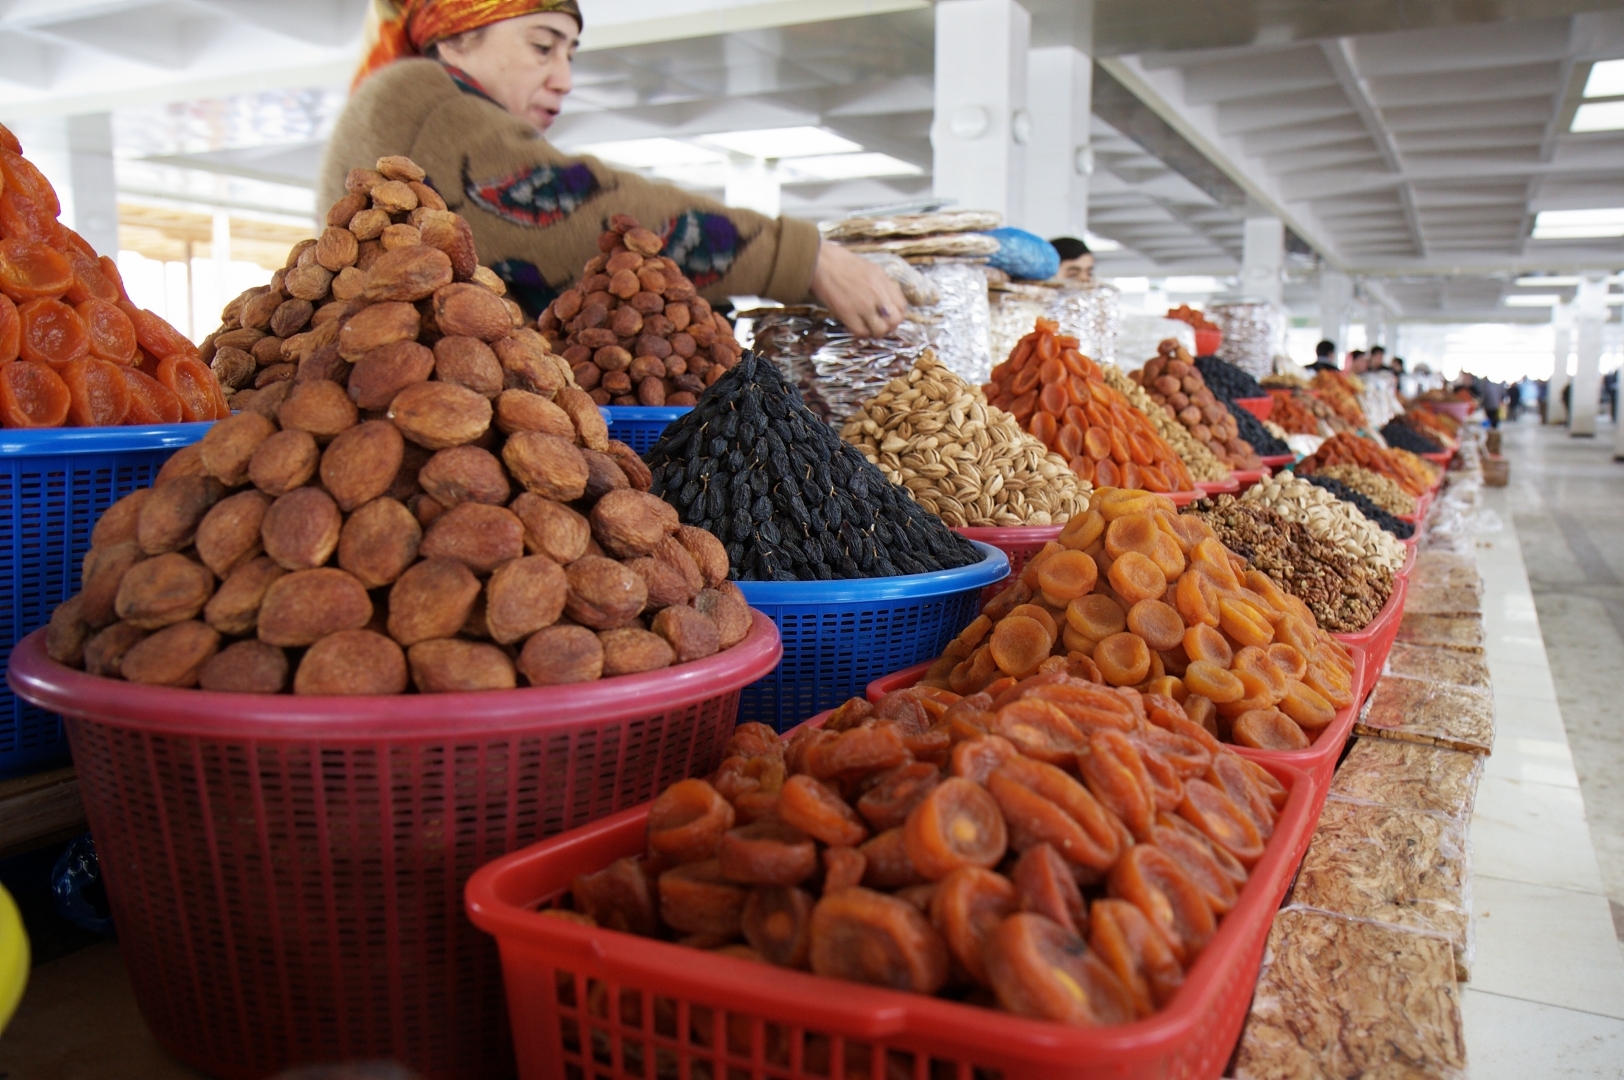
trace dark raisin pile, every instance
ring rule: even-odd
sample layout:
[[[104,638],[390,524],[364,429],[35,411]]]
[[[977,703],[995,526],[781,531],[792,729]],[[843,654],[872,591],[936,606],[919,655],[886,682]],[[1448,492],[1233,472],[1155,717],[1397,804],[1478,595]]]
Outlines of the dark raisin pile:
[[[1380,431],[1389,446],[1420,454],[1441,452],[1441,446],[1406,423],[1399,417],[1387,423]]]
[[[980,561],[981,552],[926,511],[811,412],[774,363],[746,351],[738,365],[705,391],[692,411],[671,424],[645,458],[653,473],[652,491],[676,507],[684,522],[713,532],[726,545],[733,579],[751,581],[825,580],[908,575],[961,567]]]
[[[1236,420],[1239,433],[1239,438],[1250,444],[1257,454],[1264,457],[1292,453],[1291,449],[1287,444],[1270,433],[1259,420],[1243,407],[1237,404],[1232,399],[1223,402]]]
[[[1322,488],[1341,500],[1353,504],[1371,521],[1400,540],[1412,538],[1415,525],[1395,517],[1379,507],[1364,494],[1349,487],[1337,479],[1311,474],[1297,473],[1300,478]]]
[[[1232,401],[1238,398],[1256,398],[1268,396],[1268,391],[1249,374],[1238,367],[1213,356],[1195,357],[1195,363],[1211,391],[1221,398]]]

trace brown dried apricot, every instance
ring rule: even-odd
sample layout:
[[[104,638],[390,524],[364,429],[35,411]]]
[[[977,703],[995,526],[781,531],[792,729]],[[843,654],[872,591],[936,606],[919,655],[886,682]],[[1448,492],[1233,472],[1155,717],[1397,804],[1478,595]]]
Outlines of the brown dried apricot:
[[[658,931],[658,916],[655,904],[655,896],[638,858],[625,856],[597,872],[577,876],[572,882],[571,890],[576,910],[590,917],[596,925],[623,932],[653,937]]]
[[[504,507],[473,503],[462,503],[439,514],[426,529],[420,548],[420,554],[425,557],[443,556],[458,559],[479,574],[488,574],[503,563],[524,555],[523,524],[516,515]]]
[[[975,982],[985,985],[986,971],[983,958],[986,940],[1003,919],[1019,909],[1016,888],[1003,876],[983,867],[970,865],[953,870],[939,882],[931,898],[929,912],[931,923],[941,934],[953,958]]]
[[[537,632],[526,641],[517,662],[518,669],[533,686],[552,685],[590,681],[601,678],[603,663],[602,644],[597,635],[585,627],[574,625],[555,625]]]
[[[289,664],[286,652],[282,649],[256,640],[246,640],[232,643],[205,662],[199,672],[199,686],[205,690],[227,692],[273,694],[281,693],[287,687]]]
[[[562,568],[545,556],[526,556],[508,561],[495,569],[486,588],[486,620],[493,640],[500,644],[512,644],[556,622],[562,614],[568,591],[568,581]]]
[[[1104,899],[1095,901],[1092,907],[1092,929],[1089,940],[1093,952],[1109,966],[1131,995],[1136,1016],[1143,1018],[1168,1003],[1183,981],[1183,969],[1169,944],[1138,908],[1126,900]]]
[[[320,469],[322,483],[340,510],[347,513],[387,492],[400,468],[405,452],[405,442],[396,426],[384,420],[370,420],[346,428],[335,436],[322,454]]]
[[[257,632],[259,639],[273,645],[296,647],[309,645],[332,633],[365,627],[374,616],[372,601],[358,580],[340,569],[323,567],[293,572],[277,579],[267,588],[259,610]]]
[[[964,865],[993,866],[1002,858],[1008,843],[1007,827],[997,802],[983,787],[965,779],[950,777],[931,789],[908,816],[903,830],[910,861],[928,879],[939,880],[952,870]]]
[[[289,570],[304,570],[324,565],[337,547],[343,519],[332,498],[319,487],[301,487],[277,498],[265,512],[261,529],[265,552],[280,565]]]
[[[249,489],[223,499],[212,507],[198,525],[195,541],[198,556],[217,577],[224,579],[238,566],[260,554],[262,523],[273,500],[257,490]]]
[[[724,880],[715,858],[699,861],[692,861],[665,871],[658,878],[659,907],[662,920],[676,930],[689,934],[701,934],[724,940],[739,936],[748,890]]]
[[[669,786],[650,804],[648,846],[652,854],[679,863],[692,863],[714,858],[723,836],[735,824],[734,808],[706,780],[686,779]]]
[[[636,626],[601,631],[599,635],[603,645],[603,676],[634,674],[666,668],[675,662],[675,653],[669,643],[660,636]]]
[[[922,883],[927,880],[914,865],[909,855],[904,828],[900,826],[874,835],[858,848],[866,860],[863,885],[869,888],[891,890]]]
[[[472,571],[461,561],[441,556],[425,558],[404,571],[390,588],[388,608],[388,633],[400,644],[408,647],[420,641],[456,636],[466,622],[481,588]]]
[[[849,888],[824,896],[812,911],[810,964],[816,974],[923,994],[934,994],[947,982],[950,954],[941,936],[920,911],[908,902],[864,888]]]
[[[1189,965],[1216,931],[1216,918],[1202,890],[1169,855],[1153,845],[1140,844],[1127,851],[1106,877],[1109,896],[1128,901],[1138,908],[1167,943],[1181,964]]]
[[[817,870],[818,860],[814,841],[798,829],[783,821],[770,818],[727,830],[719,841],[715,854],[722,874],[728,880],[743,884],[763,886],[794,886],[807,879]]]
[[[1239,745],[1263,750],[1290,751],[1307,749],[1312,742],[1298,724],[1278,708],[1259,708],[1245,711],[1233,719],[1232,741]]]
[[[1044,915],[1072,933],[1087,935],[1089,929],[1088,910],[1072,870],[1051,844],[1039,842],[1023,852],[1011,870],[1010,879],[1015,887],[1019,909]]]
[[[125,653],[121,666],[121,673],[126,680],[142,684],[176,687],[189,687],[197,685],[200,669],[219,650],[220,634],[202,622],[190,620],[168,625],[136,643]]]
[[[1188,821],[1217,845],[1225,849],[1245,866],[1251,867],[1262,857],[1264,845],[1262,837],[1250,815],[1220,788],[1199,779],[1193,779],[1185,783],[1185,798],[1178,809],[1178,815]]]
[[[1002,1008],[1019,1015],[1086,1027],[1125,1023],[1135,1018],[1133,1000],[1113,971],[1087,947],[1083,939],[1039,914],[1022,912],[1009,916],[986,938],[985,953],[986,976]]]
[[[694,608],[681,605],[670,605],[658,612],[650,622],[650,629],[669,643],[675,655],[677,663],[685,663],[711,656],[721,650],[720,633],[713,619]]]
[[[268,558],[261,555],[237,567],[220,585],[218,590],[202,609],[205,621],[223,634],[236,636],[255,633],[259,610],[266,592],[272,583],[287,572]]]
[[[881,832],[903,825],[913,810],[943,778],[935,765],[924,762],[910,762],[896,767],[879,775],[877,781],[857,800],[856,811],[873,831]]]
[[[808,892],[798,888],[779,886],[762,886],[751,890],[741,916],[741,932],[750,945],[766,961],[783,967],[808,968],[810,961],[811,935],[811,918],[815,900]]]
[[[407,686],[407,674],[405,658],[398,644],[383,635],[367,629],[355,628],[332,633],[323,637],[306,650],[294,675],[294,694],[323,696],[392,695],[404,692]]]
[[[379,498],[363,505],[350,514],[340,532],[337,548],[337,565],[355,576],[368,590],[392,584],[416,560],[423,532],[416,519],[401,502],[388,498]]]
[[[524,527],[524,543],[527,551],[545,556],[562,565],[568,565],[585,555],[591,540],[590,524],[585,517],[561,503],[543,498],[528,491],[520,494],[509,507],[520,519]]]
[[[124,574],[119,584],[114,606],[119,619],[143,630],[156,630],[166,626],[195,618],[210,598],[215,580],[208,569],[178,553],[172,552],[134,563]]]

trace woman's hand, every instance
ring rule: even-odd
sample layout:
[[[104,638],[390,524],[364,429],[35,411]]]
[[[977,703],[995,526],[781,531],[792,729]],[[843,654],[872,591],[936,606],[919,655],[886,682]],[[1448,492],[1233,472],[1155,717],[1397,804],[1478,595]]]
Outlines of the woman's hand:
[[[901,289],[880,267],[835,244],[823,240],[812,276],[811,292],[857,337],[877,337],[889,334],[903,321],[907,311],[907,304]]]

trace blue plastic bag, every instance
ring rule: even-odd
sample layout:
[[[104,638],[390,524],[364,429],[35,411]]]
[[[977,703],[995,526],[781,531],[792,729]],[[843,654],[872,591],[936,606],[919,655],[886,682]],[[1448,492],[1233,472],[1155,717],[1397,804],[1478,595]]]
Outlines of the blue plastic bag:
[[[1047,280],[1059,273],[1060,257],[1053,245],[1041,237],[1021,229],[1006,227],[985,233],[999,241],[1000,250],[989,258],[989,264],[1009,274],[1011,278],[1027,280]]]
[[[51,876],[51,887],[57,912],[74,925],[93,933],[112,935],[115,929],[109,911],[93,839],[88,832],[71,841],[56,861]]]

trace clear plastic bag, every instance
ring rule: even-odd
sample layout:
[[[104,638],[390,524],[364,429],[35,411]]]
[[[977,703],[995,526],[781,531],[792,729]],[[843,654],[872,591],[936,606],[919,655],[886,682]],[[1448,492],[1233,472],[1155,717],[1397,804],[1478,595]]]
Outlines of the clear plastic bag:
[[[1264,301],[1242,300],[1212,305],[1207,314],[1222,330],[1222,342],[1218,353],[1219,357],[1259,379],[1274,371],[1274,358],[1281,350],[1285,328],[1284,313],[1277,307]]]
[[[1140,314],[1125,314],[1121,318],[1115,349],[1117,356],[1116,363],[1125,372],[1136,371],[1149,359],[1157,355],[1160,342],[1170,338],[1177,340],[1191,356],[1195,356],[1195,330],[1189,323],[1160,316]]]
[[[1121,324],[1120,292],[1114,287],[1096,283],[1079,287],[1067,286],[1061,287],[1047,315],[1058,323],[1059,333],[1077,338],[1081,352],[1101,363],[1115,363],[1117,359],[1117,345]]]
[[[907,373],[930,345],[925,328],[908,320],[889,336],[875,339],[857,339],[824,309],[806,306],[759,309],[741,314],[753,320],[753,349],[760,355],[775,361],[800,390],[807,407],[836,430],[865,401],[879,392],[890,380]]]
[[[916,268],[938,291],[939,299],[934,306],[914,308],[909,317],[924,330],[927,341],[945,367],[971,384],[978,386],[987,382],[994,362],[991,340],[991,319],[986,272],[980,263],[937,261]]]
[[[1015,286],[1003,289],[995,289],[990,292],[990,332],[991,354],[995,366],[1007,359],[1020,339],[1034,330],[1037,319],[1045,317],[1052,301],[1053,290],[1036,286]]]

